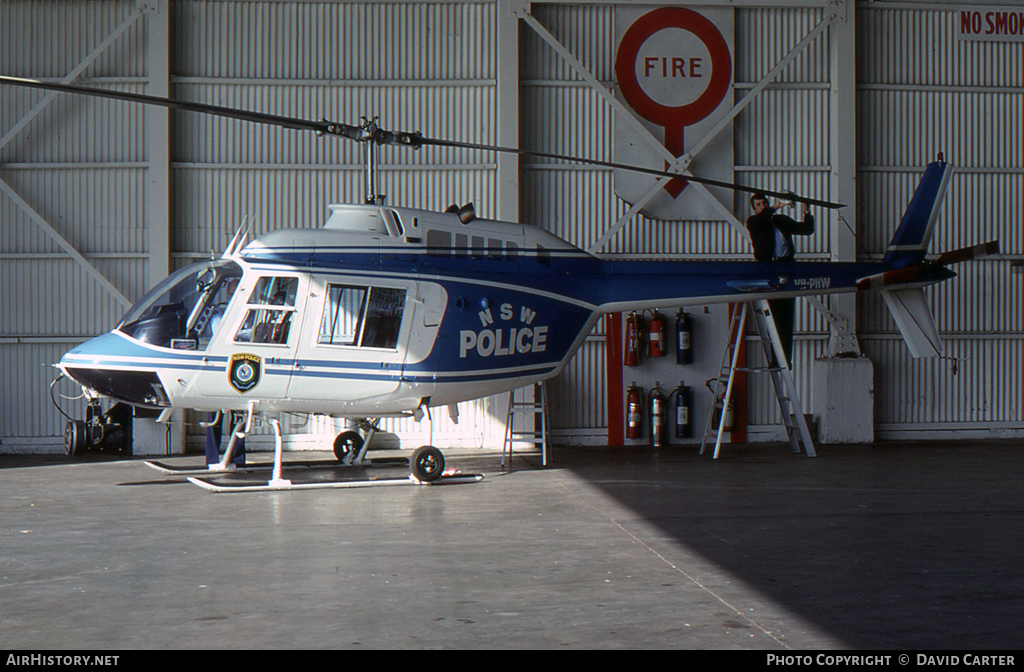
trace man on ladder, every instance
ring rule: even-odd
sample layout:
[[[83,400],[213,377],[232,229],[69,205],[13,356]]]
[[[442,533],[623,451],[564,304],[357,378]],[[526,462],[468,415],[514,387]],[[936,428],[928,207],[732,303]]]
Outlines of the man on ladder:
[[[814,218],[807,203],[803,204],[803,222],[798,222],[786,215],[778,214],[778,210],[790,204],[777,202],[774,206],[769,206],[768,197],[762,193],[756,193],[751,198],[751,205],[755,213],[747,219],[746,226],[749,232],[755,259],[761,262],[794,262],[795,252],[792,235],[812,235],[815,230]],[[795,309],[795,298],[769,300],[770,306],[787,360],[791,362]]]
[[[701,448],[702,455],[709,438],[715,437],[714,457],[718,458],[723,436],[725,409],[731,396],[739,346],[744,336],[747,313],[752,312],[767,362],[765,369],[770,375],[775,393],[779,402],[784,427],[793,453],[802,450],[811,458],[816,455],[802,412],[790,366],[792,351],[795,305],[795,298],[756,301],[753,306],[745,302],[739,311],[734,312],[730,326],[730,334],[718,380],[714,391],[715,399]],[[794,261],[795,251],[792,235],[810,235],[814,233],[814,219],[807,204],[803,206],[804,221],[801,223],[775,212],[787,204],[776,203],[774,207],[769,206],[767,196],[759,192],[750,199],[754,214],[746,222],[756,259],[760,262],[785,263]],[[716,408],[721,412],[717,431],[713,431]]]

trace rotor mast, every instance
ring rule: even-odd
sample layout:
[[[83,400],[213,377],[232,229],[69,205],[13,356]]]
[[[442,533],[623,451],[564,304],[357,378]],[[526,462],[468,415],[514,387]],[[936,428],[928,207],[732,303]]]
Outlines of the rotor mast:
[[[364,180],[366,204],[374,204],[383,203],[385,196],[377,194],[379,153],[379,143],[374,140],[374,136],[380,129],[377,123],[378,116],[369,120],[363,117],[361,127],[366,134],[368,139],[364,141]]]

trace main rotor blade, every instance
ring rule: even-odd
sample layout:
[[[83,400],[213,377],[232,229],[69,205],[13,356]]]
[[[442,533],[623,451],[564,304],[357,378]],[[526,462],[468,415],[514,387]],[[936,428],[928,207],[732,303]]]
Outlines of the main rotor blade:
[[[8,84],[18,86],[120,100],[208,114],[259,123],[274,125],[296,130],[307,130],[322,134],[336,135],[355,140],[367,139],[363,130],[359,127],[322,120],[313,121],[208,104],[177,100],[168,98],[74,85],[43,82],[37,80],[0,76],[0,84]]]
[[[618,163],[526,149],[442,140],[421,137],[422,144],[458,148],[465,148],[490,151],[514,153],[611,168],[627,170],[663,177],[678,178],[697,183],[753,194],[758,193],[795,202],[805,203],[831,209],[842,208],[846,205],[797,195],[790,192],[782,192],[753,187],[681,173]]]
[[[0,83],[18,86],[120,100],[212,115],[300,130],[312,131],[320,135],[332,135],[358,141],[373,141],[379,144],[392,144],[418,148],[423,145],[511,153],[632,171],[663,177],[679,178],[696,183],[749,193],[760,193],[778,198],[832,209],[844,207],[845,205],[783,192],[763,189],[685,174],[618,163],[526,149],[428,138],[419,133],[385,131],[372,124],[354,126],[326,120],[315,121],[155,96],[66,84],[52,83],[0,75]]]

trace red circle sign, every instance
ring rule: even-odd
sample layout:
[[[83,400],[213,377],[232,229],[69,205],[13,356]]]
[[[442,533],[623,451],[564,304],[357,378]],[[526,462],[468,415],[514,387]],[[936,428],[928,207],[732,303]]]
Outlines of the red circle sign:
[[[704,16],[692,10],[681,7],[664,7],[649,12],[633,23],[622,38],[616,57],[615,70],[620,90],[631,107],[645,119],[666,128],[667,134],[681,134],[682,127],[696,123],[710,115],[718,106],[728,92],[731,80],[731,58],[728,45],[716,26]],[[678,106],[666,106],[654,100],[642,88],[636,75],[636,63],[642,46],[653,34],[668,28],[678,28],[693,34],[707,47],[712,63],[712,72],[709,84],[700,96],[691,103]]]

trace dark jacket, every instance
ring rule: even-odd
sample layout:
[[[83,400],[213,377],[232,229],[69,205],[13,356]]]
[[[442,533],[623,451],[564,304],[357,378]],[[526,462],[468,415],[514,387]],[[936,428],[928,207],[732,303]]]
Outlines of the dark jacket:
[[[810,235],[814,233],[814,217],[810,213],[804,214],[804,222],[798,222],[785,215],[776,214],[772,208],[767,208],[759,214],[755,214],[748,218],[746,225],[749,232],[756,260],[765,262],[774,261],[793,261],[795,249],[792,239],[792,235]],[[775,229],[780,231],[788,244],[790,251],[788,256],[780,258],[775,258]]]

